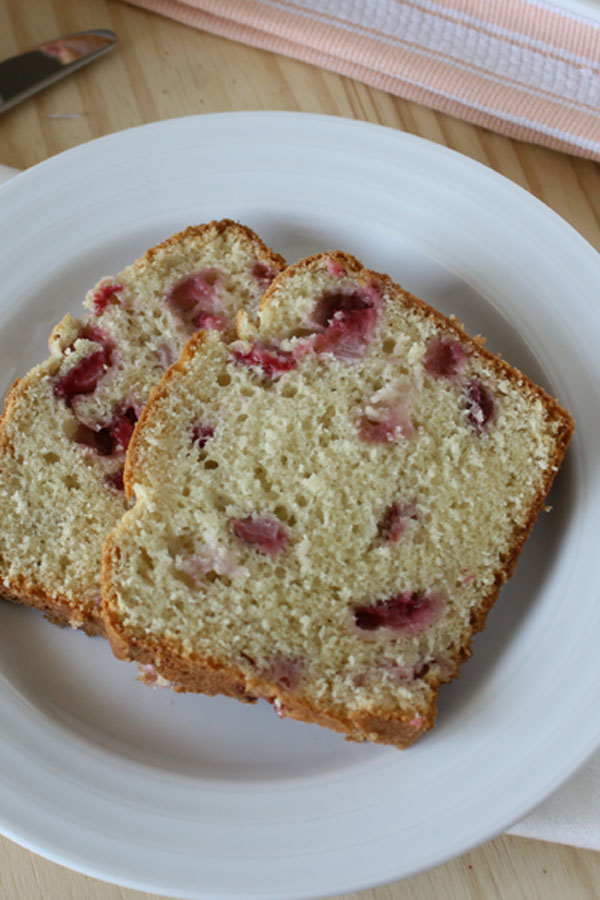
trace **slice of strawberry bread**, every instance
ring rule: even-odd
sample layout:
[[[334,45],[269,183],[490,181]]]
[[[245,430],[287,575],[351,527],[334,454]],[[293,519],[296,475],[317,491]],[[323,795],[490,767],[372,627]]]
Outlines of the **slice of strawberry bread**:
[[[279,714],[327,726],[354,738],[405,747],[433,725],[439,685],[455,677],[502,584],[510,575],[563,458],[574,426],[570,416],[544,391],[470,337],[458,325],[346,254],[337,252],[310,257],[278,275],[263,299],[257,328],[242,312],[238,317],[239,341],[226,345],[213,332],[195,335],[152,393],[127,454],[125,488],[136,502],[105,542],[102,614],[116,656],[138,660],[178,689],[230,695],[245,702],[266,697]]]
[[[119,520],[127,506],[122,484],[125,451],[149,392],[168,366],[177,359],[186,340],[198,329],[215,330],[227,341],[235,335],[234,318],[241,307],[254,316],[261,295],[285,262],[250,230],[227,219],[187,229],[155,247],[114,278],[103,278],[86,296],[87,315],[77,321],[67,315],[51,334],[51,357],[14,384],[7,397],[4,416],[0,424],[0,501],[5,523],[0,536],[0,576],[3,593],[12,600],[43,609],[54,622],[82,627],[90,633],[103,630],[99,614],[101,549],[105,535]]]

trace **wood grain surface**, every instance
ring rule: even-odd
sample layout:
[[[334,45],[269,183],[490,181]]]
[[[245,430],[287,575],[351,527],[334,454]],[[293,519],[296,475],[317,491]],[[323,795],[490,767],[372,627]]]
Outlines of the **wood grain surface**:
[[[522,144],[309,65],[221,39],[160,18],[116,0],[6,0],[0,7],[0,59],[62,34],[94,27],[108,27],[118,32],[119,50],[0,117],[0,162],[22,168],[91,139],[135,125],[182,115],[245,109],[299,110],[345,116],[382,124],[422,136],[466,154],[510,178],[549,205],[600,250],[600,165],[532,145]],[[548,900],[596,900],[600,895],[600,853],[501,835],[475,851],[431,871],[388,886],[345,896],[363,900]],[[150,900],[150,895],[112,885],[69,871],[0,837],[0,900]]]

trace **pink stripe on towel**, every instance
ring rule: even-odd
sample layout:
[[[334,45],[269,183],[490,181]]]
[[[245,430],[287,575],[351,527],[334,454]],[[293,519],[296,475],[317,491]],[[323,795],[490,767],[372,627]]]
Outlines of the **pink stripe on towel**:
[[[134,4],[228,38],[301,59],[507,135],[600,161],[600,23],[567,13],[540,0],[366,0],[361,3],[347,0],[216,0],[128,0]]]

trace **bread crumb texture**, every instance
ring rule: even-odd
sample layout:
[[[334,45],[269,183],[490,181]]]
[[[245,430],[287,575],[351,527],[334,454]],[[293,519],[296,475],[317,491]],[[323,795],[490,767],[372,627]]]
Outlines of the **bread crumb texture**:
[[[278,275],[262,301],[258,328],[241,316],[243,340],[226,344],[215,331],[195,336],[152,394],[128,452],[125,481],[136,501],[108,540],[105,551],[103,616],[116,653],[152,665],[181,689],[221,691],[245,700],[265,696],[281,714],[336,727],[349,737],[405,746],[433,724],[438,685],[455,676],[501,585],[509,575],[560,464],[573,427],[569,414],[523,375],[492,355],[457,326],[382,276],[368,271],[350,256],[337,252],[310,257]]]
[[[43,608],[53,620],[96,631],[103,627],[99,616],[101,547],[106,533],[117,524],[127,506],[123,489],[123,468],[126,448],[151,388],[178,357],[187,339],[199,328],[216,330],[226,341],[235,336],[235,315],[243,307],[250,319],[255,316],[261,295],[285,262],[262,243],[252,231],[228,220],[190,228],[166,240],[114,277],[103,278],[86,296],[87,315],[77,320],[66,316],[50,337],[51,357],[12,386],[0,427],[0,507],[4,512],[4,525],[0,537],[0,579],[9,598]]]

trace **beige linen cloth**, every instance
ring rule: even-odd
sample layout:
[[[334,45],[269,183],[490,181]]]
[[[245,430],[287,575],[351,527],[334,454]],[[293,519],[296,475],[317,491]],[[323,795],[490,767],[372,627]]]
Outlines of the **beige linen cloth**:
[[[567,12],[558,5],[540,0],[127,0],[132,3],[196,27],[255,46],[288,55],[352,77],[370,85],[509,136],[600,161],[600,0],[563,0],[562,6],[590,11],[590,17]]]

